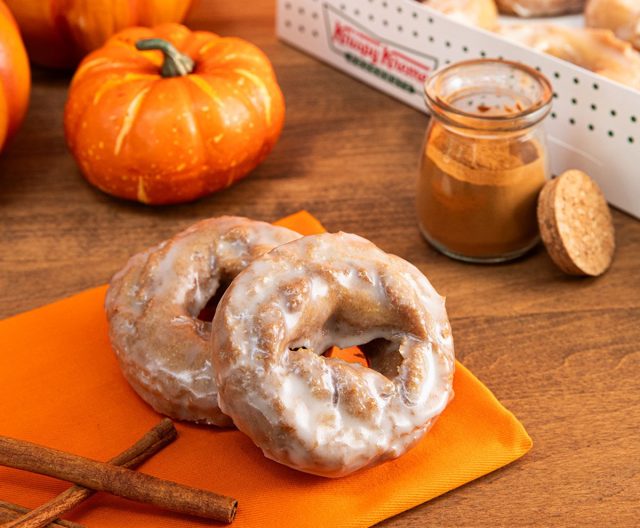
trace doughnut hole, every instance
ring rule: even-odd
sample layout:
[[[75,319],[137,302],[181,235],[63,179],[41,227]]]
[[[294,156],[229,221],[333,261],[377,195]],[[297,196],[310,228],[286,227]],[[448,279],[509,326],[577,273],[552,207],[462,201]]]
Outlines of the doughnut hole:
[[[360,347],[355,346],[342,349],[336,346],[332,346],[322,354],[324,357],[331,358],[336,358],[351,363],[357,363],[369,368],[370,365],[367,357]]]
[[[330,347],[322,356],[329,358],[336,358],[351,363],[356,363],[369,368],[378,372],[390,380],[397,376],[403,358],[399,351],[398,345],[384,338],[377,338],[367,343],[343,349],[336,346]]]
[[[220,281],[219,285],[215,292],[198,314],[197,319],[210,324],[216,312],[219,303],[222,297],[232,282],[232,277],[223,277]]]
[[[394,379],[398,375],[400,367],[404,358],[400,353],[398,344],[382,338],[377,338],[366,344],[359,346],[366,357],[370,368],[378,372],[390,380]]]

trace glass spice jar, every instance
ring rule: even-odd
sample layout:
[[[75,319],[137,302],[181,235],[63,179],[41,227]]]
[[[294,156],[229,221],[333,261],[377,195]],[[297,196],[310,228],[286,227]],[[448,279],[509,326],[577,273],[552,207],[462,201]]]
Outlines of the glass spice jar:
[[[457,63],[438,72],[425,83],[426,103],[431,113],[423,150],[417,192],[417,208],[419,225],[423,235],[434,247],[450,257],[473,262],[499,262],[516,258],[535,246],[539,240],[536,207],[538,194],[549,175],[548,156],[542,122],[551,108],[552,86],[542,74],[524,65],[502,60],[483,59]]]

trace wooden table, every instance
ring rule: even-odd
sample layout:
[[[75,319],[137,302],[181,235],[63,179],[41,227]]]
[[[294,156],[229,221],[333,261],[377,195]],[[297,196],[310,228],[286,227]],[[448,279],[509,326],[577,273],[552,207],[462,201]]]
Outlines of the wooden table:
[[[416,264],[446,297],[459,358],[522,420],[534,441],[534,449],[518,462],[382,524],[395,527],[556,525],[637,526],[640,505],[640,222],[614,211],[618,248],[612,269],[600,279],[569,278],[556,269],[542,248],[518,262],[496,266],[468,265],[453,261],[432,250],[421,238],[416,227],[414,207],[416,168],[427,117],[275,40],[273,1],[204,0],[187,21],[193,27],[248,38],[263,48],[273,61],[289,106],[286,127],[275,152],[249,178],[227,190],[193,204],[155,208],[123,202],[104,195],[84,182],[65,146],[62,131],[62,114],[70,75],[35,69],[29,117],[16,140],[0,158],[0,317],[6,317],[105,282],[131,255],[204,217],[226,214],[244,215],[270,221],[304,208],[316,215],[328,229],[355,232]]]

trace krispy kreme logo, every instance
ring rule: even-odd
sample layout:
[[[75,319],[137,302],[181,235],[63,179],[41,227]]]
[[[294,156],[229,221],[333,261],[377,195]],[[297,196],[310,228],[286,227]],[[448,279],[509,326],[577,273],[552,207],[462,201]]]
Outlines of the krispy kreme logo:
[[[437,66],[437,59],[404,47],[399,46],[378,37],[348,18],[344,14],[327,5],[326,12],[332,50],[344,56],[346,60],[378,77],[391,83],[402,89],[411,93],[421,93],[423,83]]]

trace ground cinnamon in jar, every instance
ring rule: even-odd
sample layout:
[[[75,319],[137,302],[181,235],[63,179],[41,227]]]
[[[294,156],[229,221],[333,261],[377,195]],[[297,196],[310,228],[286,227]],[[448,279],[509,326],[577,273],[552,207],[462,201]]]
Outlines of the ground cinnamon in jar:
[[[432,116],[423,151],[417,193],[417,206],[419,225],[426,239],[439,250],[454,258],[483,262],[494,262],[515,258],[533,247],[539,239],[536,211],[537,197],[548,175],[548,161],[543,132],[538,125],[547,112],[551,93],[547,82],[534,70],[505,61],[471,61],[446,68],[429,81],[426,88],[427,100]]]

